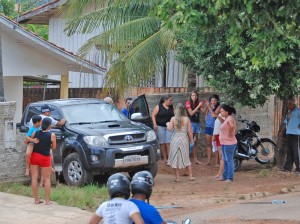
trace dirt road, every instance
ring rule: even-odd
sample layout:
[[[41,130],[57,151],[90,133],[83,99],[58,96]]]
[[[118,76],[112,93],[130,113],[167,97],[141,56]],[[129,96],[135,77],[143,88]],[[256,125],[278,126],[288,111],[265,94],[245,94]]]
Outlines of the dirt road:
[[[192,218],[192,223],[247,223],[251,224],[266,223],[273,224],[286,223],[290,224],[295,223],[300,223],[300,213],[298,212],[300,203],[300,176],[293,173],[285,173],[272,169],[265,169],[260,165],[253,162],[245,163],[240,171],[235,174],[235,178],[232,184],[216,181],[213,176],[217,170],[209,166],[193,165],[193,170],[196,180],[191,182],[187,178],[182,176],[179,183],[174,182],[174,177],[173,170],[161,161],[159,165],[160,170],[155,180],[155,186],[150,203],[160,208],[160,212],[164,218],[174,220],[179,223],[186,217]],[[55,203],[49,206],[42,204],[37,205],[33,204],[32,198],[23,197],[15,195],[0,193],[0,223],[7,224],[23,223],[25,224],[34,223],[78,224],[87,223],[92,213],[75,208],[60,206]],[[288,202],[285,204],[271,204],[272,199],[283,199]]]

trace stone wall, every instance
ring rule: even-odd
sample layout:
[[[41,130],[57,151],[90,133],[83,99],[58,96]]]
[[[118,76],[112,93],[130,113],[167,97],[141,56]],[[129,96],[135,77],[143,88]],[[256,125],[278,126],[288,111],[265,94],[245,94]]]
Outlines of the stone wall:
[[[0,103],[0,131],[1,135],[0,136],[0,182],[13,181],[28,179],[24,176],[25,168],[25,153],[26,147],[23,142],[25,138],[25,134],[16,136],[16,126],[13,121],[14,116],[16,108],[16,102],[6,102],[4,103]]]

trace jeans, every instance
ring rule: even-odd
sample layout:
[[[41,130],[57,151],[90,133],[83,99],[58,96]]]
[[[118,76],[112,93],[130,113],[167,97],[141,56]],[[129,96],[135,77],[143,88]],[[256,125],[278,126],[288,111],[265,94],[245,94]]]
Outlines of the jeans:
[[[229,180],[233,181],[234,173],[234,161],[233,159],[235,150],[237,145],[235,144],[233,145],[221,145],[223,161],[224,161],[224,166],[223,179],[225,180]]]

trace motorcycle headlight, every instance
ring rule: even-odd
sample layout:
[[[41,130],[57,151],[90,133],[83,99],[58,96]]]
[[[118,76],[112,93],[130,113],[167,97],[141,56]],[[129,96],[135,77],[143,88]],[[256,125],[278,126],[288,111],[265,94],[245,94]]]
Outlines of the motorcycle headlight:
[[[154,141],[157,139],[155,132],[152,130],[148,131],[147,132],[147,142]]]
[[[104,137],[98,136],[84,136],[83,139],[87,145],[88,144],[89,146],[96,147],[104,147],[108,146],[107,142]]]

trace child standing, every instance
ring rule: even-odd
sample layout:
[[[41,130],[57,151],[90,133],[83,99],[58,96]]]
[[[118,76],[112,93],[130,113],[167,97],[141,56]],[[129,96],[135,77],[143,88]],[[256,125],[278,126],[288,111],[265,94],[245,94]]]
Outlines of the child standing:
[[[25,144],[27,144],[27,147],[25,156],[25,160],[26,166],[25,175],[27,176],[29,175],[30,163],[30,159],[33,149],[34,144],[36,144],[40,141],[36,138],[31,138],[32,134],[37,131],[40,130],[41,126],[42,117],[38,115],[34,115],[32,118],[33,125],[29,130],[26,135]]]

